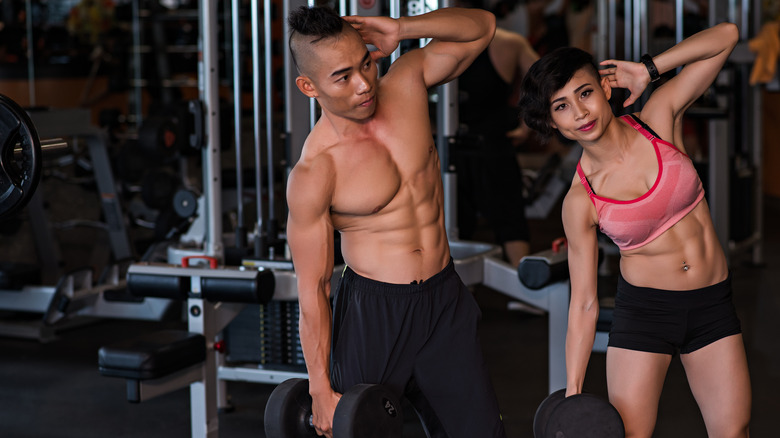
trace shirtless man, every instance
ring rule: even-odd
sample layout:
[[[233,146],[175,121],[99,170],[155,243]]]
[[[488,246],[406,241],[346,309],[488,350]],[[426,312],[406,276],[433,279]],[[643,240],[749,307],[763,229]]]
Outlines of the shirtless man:
[[[295,83],[304,94],[317,99],[323,113],[306,140],[300,159],[290,175],[287,196],[289,208],[287,234],[298,281],[301,342],[308,369],[316,433],[331,437],[333,413],[342,393],[357,383],[378,383],[411,401],[431,437],[502,437],[506,435],[475,331],[480,312],[475,301],[454,271],[444,224],[443,193],[439,160],[430,126],[427,89],[457,77],[489,43],[495,31],[494,16],[482,10],[442,9],[421,16],[396,19],[384,17],[340,17],[329,8],[301,8],[289,14],[291,49],[300,74]],[[424,48],[408,52],[395,61],[384,76],[378,79],[376,60],[392,53],[403,39],[433,38]],[[347,264],[331,303],[330,282],[334,265],[333,230],[341,232],[342,254]],[[373,44],[378,50],[369,53],[365,44]]]

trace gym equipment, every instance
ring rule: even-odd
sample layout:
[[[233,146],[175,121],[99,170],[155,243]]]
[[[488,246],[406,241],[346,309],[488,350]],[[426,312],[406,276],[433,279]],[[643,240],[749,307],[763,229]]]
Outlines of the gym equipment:
[[[128,268],[127,289],[133,296],[166,298],[186,303],[189,330],[163,332],[124,341],[101,348],[99,352],[99,369],[103,376],[127,378],[127,399],[131,402],[139,402],[189,386],[192,437],[216,437],[218,432],[217,402],[220,396],[219,379],[221,360],[218,353],[224,352],[224,344],[217,336],[231,320],[249,303],[267,303],[275,293],[277,276],[268,269],[252,269],[241,267],[217,267],[215,259],[205,256],[195,256],[183,259],[181,266],[158,263],[135,263]],[[205,259],[211,267],[190,266],[199,259]]]
[[[539,406],[535,414],[533,425],[534,438],[623,438],[625,434],[624,425],[618,411],[605,399],[594,394],[582,393],[565,398],[565,389],[561,389],[549,395]]]
[[[201,102],[193,100],[166,105],[153,111],[143,122],[138,131],[138,145],[151,157],[166,160],[176,156],[196,154],[201,150],[203,141],[202,122],[203,112]]]
[[[126,263],[111,264],[95,283],[92,268],[76,269],[60,277],[55,286],[32,286],[39,283],[40,269],[36,266],[5,263],[0,278],[0,309],[12,312],[22,312],[29,317],[25,319],[19,318],[0,322],[0,335],[32,339],[45,343],[55,340],[59,331],[77,327],[94,321],[98,318],[118,318],[148,320],[160,320],[171,305],[168,300],[150,298],[144,300],[128,299],[125,294],[125,279],[124,274],[127,269]]]
[[[553,242],[552,248],[523,258],[517,269],[518,277],[522,284],[531,289],[539,289],[550,283],[568,278],[568,273],[567,250],[562,251],[561,246],[566,247],[565,239],[561,238]]]
[[[159,168],[149,171],[143,178],[141,185],[141,197],[145,205],[152,209],[159,210],[172,207],[173,198],[182,183],[180,178],[172,171],[166,168]]]
[[[193,216],[197,213],[198,205],[198,195],[191,190],[183,189],[178,189],[173,197],[173,209],[178,216],[182,218],[189,218]]]
[[[554,282],[567,280],[569,276],[567,254],[567,244],[565,238],[558,238],[553,241],[551,249],[541,251],[523,258],[517,268],[517,274],[521,283],[528,288],[536,290]],[[600,266],[604,258],[604,251],[599,247],[598,258],[598,263]]]
[[[29,116],[21,107],[8,97],[0,94],[0,218],[9,216],[21,209],[29,202],[40,180],[42,157],[42,145],[35,127]]]
[[[114,260],[124,260],[133,257],[133,251],[131,247],[120,200],[108,150],[108,140],[106,132],[93,125],[91,121],[92,115],[90,109],[74,108],[61,110],[57,109],[37,110],[30,110],[29,115],[41,137],[74,137],[84,141],[87,147],[92,165],[92,169],[98,190],[98,197],[102,210],[103,220],[113,254]]]
[[[335,438],[357,438],[362,437],[385,438],[401,437],[403,420],[400,404],[395,397],[380,385],[361,384],[353,387],[343,394],[335,410],[333,422],[333,433]],[[307,379],[289,379],[276,387],[268,400],[264,416],[266,436],[284,438],[316,437],[317,435],[312,424],[312,400],[309,394],[309,383]]]

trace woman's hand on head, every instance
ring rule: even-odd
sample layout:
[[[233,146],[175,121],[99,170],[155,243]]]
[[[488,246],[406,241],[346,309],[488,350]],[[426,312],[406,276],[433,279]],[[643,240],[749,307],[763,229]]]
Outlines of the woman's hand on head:
[[[602,78],[606,78],[612,88],[623,88],[629,90],[630,94],[622,106],[627,107],[634,103],[642,94],[650,82],[650,77],[646,67],[641,63],[622,61],[609,59],[601,62],[599,65],[608,67],[599,71]]]

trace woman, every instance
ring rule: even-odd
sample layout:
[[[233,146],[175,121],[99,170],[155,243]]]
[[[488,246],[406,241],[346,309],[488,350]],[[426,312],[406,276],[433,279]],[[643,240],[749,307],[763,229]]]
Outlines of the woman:
[[[563,203],[562,219],[569,247],[571,298],[566,346],[567,396],[580,393],[593,342],[599,307],[597,295],[598,229],[611,238],[621,250],[620,271],[613,323],[607,353],[607,378],[609,398],[624,420],[628,437],[650,437],[654,429],[661,390],[672,356],[679,352],[693,394],[699,406],[710,438],[748,436],[751,402],[750,382],[740,326],[731,300],[730,277],[724,252],[717,239],[700,180],[682,144],[682,114],[713,82],[737,42],[739,32],[734,24],[723,23],[693,35],[655,58],[644,55],[641,63],[607,60],[600,64],[608,67],[599,72],[590,55],[578,49],[566,48],[548,54],[531,67],[524,81],[521,106],[526,124],[548,136],[555,131],[582,144],[583,152],[576,175]],[[608,102],[614,88],[626,88],[631,93],[623,106],[631,105],[651,82],[664,73],[684,65],[680,73],[654,91],[639,113],[616,118]]]

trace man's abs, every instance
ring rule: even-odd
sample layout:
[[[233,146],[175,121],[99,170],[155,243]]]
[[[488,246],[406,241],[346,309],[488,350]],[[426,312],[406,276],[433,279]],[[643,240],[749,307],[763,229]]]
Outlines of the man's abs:
[[[429,224],[420,227],[398,230],[372,232],[350,231],[342,232],[341,249],[345,262],[354,271],[361,276],[386,283],[403,284],[423,281],[440,272],[448,264],[450,257],[449,247],[443,225]]]

